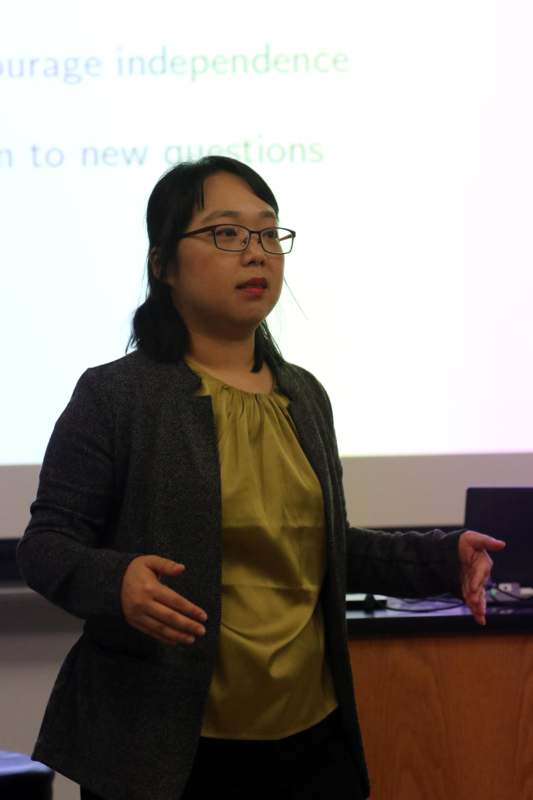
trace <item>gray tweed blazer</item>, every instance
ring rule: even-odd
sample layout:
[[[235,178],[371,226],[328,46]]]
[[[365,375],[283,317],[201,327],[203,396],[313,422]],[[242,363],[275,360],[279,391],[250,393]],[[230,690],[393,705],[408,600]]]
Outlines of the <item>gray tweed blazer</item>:
[[[32,756],[108,800],[178,800],[191,770],[216,654],[221,612],[221,491],[216,429],[210,397],[194,395],[202,382],[184,361],[159,364],[137,350],[113,362],[86,370],[76,385],[73,396],[55,426],[46,451],[30,521],[17,549],[18,566],[29,586],[63,609],[85,620],[83,633],[67,655],[53,687]],[[323,491],[327,539],[327,568],[322,593],[327,652],[348,745],[359,769],[362,797],[370,792],[356,709],[348,650],[345,605],[345,592],[377,592],[393,596],[424,596],[448,591],[461,597],[457,541],[461,531],[389,533],[348,526],[331,406],[325,390],[312,373],[290,363],[280,367],[271,364],[280,388],[290,399],[289,408],[304,452],[318,477]],[[121,580],[131,560],[142,554],[157,554],[186,564],[185,574],[162,580],[208,612],[207,634],[193,645],[166,646],[130,626],[123,617],[120,601]]]

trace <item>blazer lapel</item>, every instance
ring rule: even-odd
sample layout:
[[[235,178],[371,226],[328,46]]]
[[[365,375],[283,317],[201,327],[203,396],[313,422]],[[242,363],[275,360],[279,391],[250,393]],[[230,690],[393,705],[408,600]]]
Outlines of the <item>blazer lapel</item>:
[[[297,375],[294,367],[289,365],[281,367],[274,367],[279,389],[290,398],[288,410],[294,422],[297,431],[300,444],[304,453],[315,472],[322,487],[327,538],[330,557],[337,561],[336,544],[334,526],[334,495],[327,451],[329,442],[321,430],[318,421],[321,411],[303,380]]]

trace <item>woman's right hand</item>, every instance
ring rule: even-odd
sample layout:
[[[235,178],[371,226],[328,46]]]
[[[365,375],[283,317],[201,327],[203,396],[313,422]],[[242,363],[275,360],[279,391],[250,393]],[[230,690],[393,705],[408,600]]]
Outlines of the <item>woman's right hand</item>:
[[[138,556],[131,561],[124,575],[121,588],[121,604],[126,621],[132,626],[166,644],[174,645],[178,643],[193,644],[196,637],[205,635],[205,629],[201,623],[208,619],[204,611],[170,588],[160,583],[159,575],[180,575],[185,569],[184,565],[156,555]]]

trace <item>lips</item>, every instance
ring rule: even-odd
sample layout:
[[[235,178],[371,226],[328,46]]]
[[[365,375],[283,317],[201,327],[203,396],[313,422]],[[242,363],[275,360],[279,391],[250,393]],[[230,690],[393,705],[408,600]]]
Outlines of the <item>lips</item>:
[[[263,288],[267,288],[268,284],[265,278],[251,278],[245,282],[238,285],[237,288],[244,288],[250,286],[258,287]]]

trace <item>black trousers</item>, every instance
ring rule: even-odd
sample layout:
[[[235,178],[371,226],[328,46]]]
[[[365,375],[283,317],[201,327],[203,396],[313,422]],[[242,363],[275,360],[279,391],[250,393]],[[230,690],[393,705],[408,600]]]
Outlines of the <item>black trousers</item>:
[[[365,800],[361,791],[358,773],[353,754],[349,752],[340,724],[339,713],[337,709],[312,728],[279,740],[229,740],[201,737],[188,782],[179,800],[205,800],[211,796],[222,796],[226,794],[234,800],[345,800]],[[80,786],[80,800],[103,800],[103,799]]]

